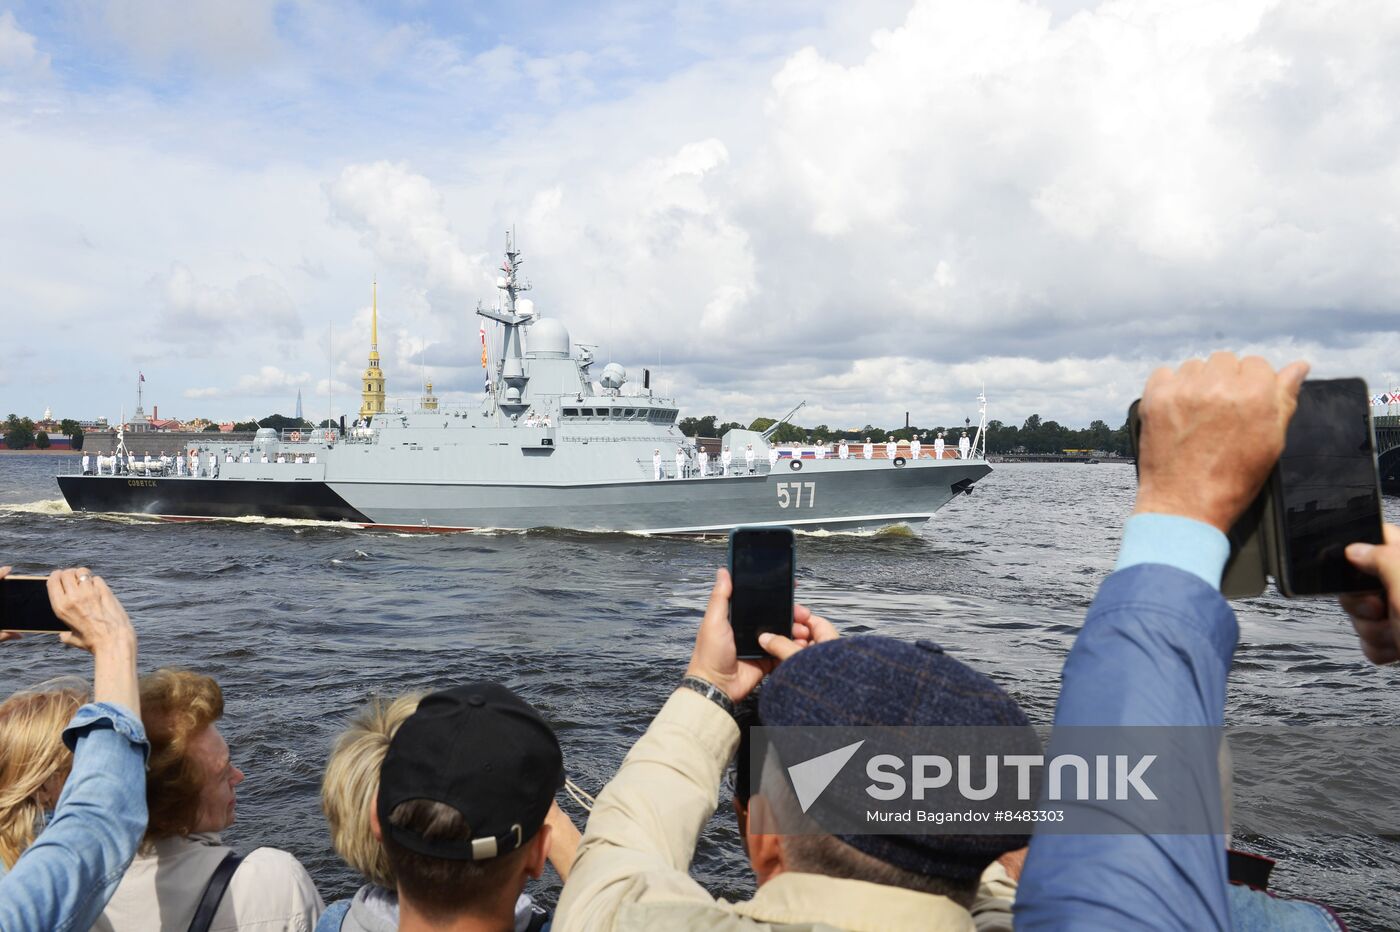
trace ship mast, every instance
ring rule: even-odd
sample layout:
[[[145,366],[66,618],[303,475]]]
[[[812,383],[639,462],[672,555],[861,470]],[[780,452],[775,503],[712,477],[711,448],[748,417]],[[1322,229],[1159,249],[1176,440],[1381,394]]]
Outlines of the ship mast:
[[[517,413],[525,407],[521,402],[524,386],[528,379],[523,367],[523,351],[520,327],[531,320],[533,316],[519,314],[517,307],[518,296],[532,287],[519,279],[519,270],[524,261],[511,233],[507,233],[505,255],[497,287],[504,293],[501,309],[486,308],[478,304],[476,314],[502,324],[504,328],[501,348],[491,386],[496,410],[504,409],[509,413]]]
[[[978,397],[979,407],[979,424],[970,449],[972,457],[986,460],[986,450],[987,402],[984,385]]]

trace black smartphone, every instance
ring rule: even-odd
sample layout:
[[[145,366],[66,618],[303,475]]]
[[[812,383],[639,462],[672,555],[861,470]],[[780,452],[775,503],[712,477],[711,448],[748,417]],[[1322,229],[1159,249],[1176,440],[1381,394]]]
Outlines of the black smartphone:
[[[1273,481],[1279,564],[1276,580],[1283,595],[1292,597],[1376,590],[1380,580],[1355,568],[1345,557],[1344,548],[1352,542],[1383,543],[1383,517],[1370,400],[1364,380],[1352,379],[1304,381]]]
[[[793,530],[786,527],[739,527],[731,532],[729,540],[729,566],[733,588],[730,600],[729,615],[739,659],[757,659],[769,656],[759,647],[758,638],[761,633],[770,632],[790,636],[794,601],[795,545]]]
[[[12,576],[0,580],[0,630],[23,632],[58,633],[71,629],[57,617],[51,606],[46,577]]]

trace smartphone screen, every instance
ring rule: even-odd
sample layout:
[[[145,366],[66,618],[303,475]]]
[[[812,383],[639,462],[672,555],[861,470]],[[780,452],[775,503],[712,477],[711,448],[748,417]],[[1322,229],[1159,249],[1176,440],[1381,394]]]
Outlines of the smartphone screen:
[[[1382,543],[1382,516],[1377,465],[1366,384],[1359,379],[1305,381],[1299,396],[1297,409],[1288,427],[1285,449],[1277,467],[1275,490],[1280,533],[1281,590],[1288,596],[1330,594],[1377,589],[1379,580],[1354,568],[1343,555],[1350,542]]]
[[[768,657],[758,644],[758,636],[766,631],[790,636],[792,623],[795,549],[793,531],[789,528],[737,528],[730,535],[730,569],[733,585],[730,603],[730,622],[734,632],[738,658]]]
[[[10,576],[0,580],[0,630],[39,632],[62,632],[70,629],[54,613],[51,606],[45,577]]]

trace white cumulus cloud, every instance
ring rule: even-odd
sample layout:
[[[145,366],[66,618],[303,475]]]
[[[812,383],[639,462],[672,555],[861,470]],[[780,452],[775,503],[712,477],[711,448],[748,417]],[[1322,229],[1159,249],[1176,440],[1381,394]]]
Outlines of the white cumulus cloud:
[[[0,73],[34,76],[47,75],[50,69],[51,55],[39,51],[36,37],[22,29],[11,11],[0,12]]]

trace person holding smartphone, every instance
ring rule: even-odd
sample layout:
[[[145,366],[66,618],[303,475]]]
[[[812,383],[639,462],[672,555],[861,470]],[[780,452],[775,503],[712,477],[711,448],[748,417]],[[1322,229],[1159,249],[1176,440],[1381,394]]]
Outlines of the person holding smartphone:
[[[737,930],[829,928],[969,932],[974,926],[973,911],[986,899],[982,874],[1002,855],[1026,845],[1025,835],[911,836],[894,845],[882,836],[795,835],[748,831],[745,846],[759,887],[752,899],[734,904],[716,899],[688,874],[698,836],[715,811],[721,778],[741,739],[735,708],[776,667],[761,700],[764,723],[779,726],[872,725],[1025,726],[1025,717],[1013,699],[986,677],[946,655],[935,645],[870,635],[840,640],[833,625],[791,600],[790,580],[768,579],[765,586],[786,592],[784,624],[757,629],[744,623],[745,564],[762,552],[744,558],[736,531],[731,559],[736,576],[719,569],[685,676],[598,797],[553,921],[556,932],[634,928]]]
[[[149,747],[141,721],[136,667],[137,639],[128,615],[105,582],[85,567],[52,572],[46,583],[52,610],[70,629],[59,634],[61,642],[90,652],[94,658],[93,701],[80,707],[61,738],[73,750],[73,763],[51,821],[0,881],[0,928],[10,932],[48,932],[56,929],[89,929],[103,909],[133,857],[147,822],[144,769]],[[17,638],[15,631],[0,631],[0,642]],[[10,566],[0,568],[0,586],[10,571]]]
[[[1149,379],[1140,405],[1139,486],[1135,508],[1125,527],[1116,571],[1103,582],[1064,666],[1055,726],[1219,726],[1223,724],[1227,679],[1239,633],[1237,619],[1219,589],[1230,547],[1227,533],[1259,494],[1285,447],[1285,438],[1308,367],[1300,361],[1277,371],[1264,359],[1217,352],[1207,360],[1191,359],[1175,370],[1159,369]],[[1126,916],[1137,929],[1230,929],[1231,921],[1223,835],[1158,835],[1125,833],[1117,835],[1036,835],[1031,844],[1016,901],[1016,929],[1123,928]],[[1212,761],[1207,772],[1194,772],[1203,800],[1220,798],[1219,777]]]

